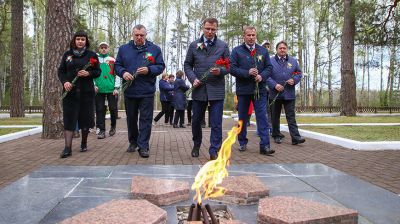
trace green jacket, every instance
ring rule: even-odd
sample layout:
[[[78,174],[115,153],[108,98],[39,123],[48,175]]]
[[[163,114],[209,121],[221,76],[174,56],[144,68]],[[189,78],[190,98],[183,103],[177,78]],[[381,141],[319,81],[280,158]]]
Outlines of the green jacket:
[[[114,71],[114,67],[115,59],[107,54],[106,55],[100,54],[98,54],[99,61],[101,70],[102,71],[100,76],[93,80],[97,88],[98,86],[98,93],[112,93],[115,89],[119,89],[120,85],[120,78],[115,76]]]

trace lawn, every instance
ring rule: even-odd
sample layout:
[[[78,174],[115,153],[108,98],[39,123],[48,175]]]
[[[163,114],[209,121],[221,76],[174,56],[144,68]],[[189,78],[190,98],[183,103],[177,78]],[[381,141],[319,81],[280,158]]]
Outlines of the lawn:
[[[42,125],[42,118],[40,117],[36,117],[30,118],[26,117],[24,118],[4,118],[0,119],[0,125]]]
[[[315,132],[332,135],[359,141],[400,141],[400,126],[323,126],[325,127],[317,126],[301,126],[298,128]]]
[[[28,128],[0,128],[0,136],[12,133],[21,131],[30,129]]]
[[[400,123],[400,116],[393,116],[361,117],[328,117],[308,117],[296,116],[296,120],[298,124],[304,124],[325,123]],[[287,124],[286,118],[285,116],[281,116],[281,123],[283,124]],[[255,117],[253,113],[252,119],[250,120],[255,121]]]
[[[303,117],[297,116],[296,119],[298,124],[317,123],[400,123],[400,116],[389,116],[369,117],[346,117],[342,116],[338,117]],[[281,117],[281,121],[282,123],[286,123],[286,121],[285,117]]]

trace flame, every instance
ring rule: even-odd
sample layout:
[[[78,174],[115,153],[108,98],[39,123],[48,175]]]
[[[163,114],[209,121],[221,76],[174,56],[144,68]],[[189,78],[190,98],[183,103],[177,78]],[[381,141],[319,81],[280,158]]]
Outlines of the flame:
[[[225,189],[221,187],[217,187],[218,184],[221,184],[223,179],[228,176],[228,172],[225,166],[229,166],[229,160],[231,156],[231,149],[232,145],[236,142],[236,137],[240,132],[244,121],[239,121],[237,127],[233,127],[228,133],[228,137],[224,141],[218,154],[218,158],[216,160],[212,160],[208,162],[200,169],[195,178],[195,180],[191,187],[192,190],[196,190],[196,194],[192,200],[197,200],[198,204],[201,204],[202,200],[202,195],[205,199],[209,198],[218,197],[224,195]]]

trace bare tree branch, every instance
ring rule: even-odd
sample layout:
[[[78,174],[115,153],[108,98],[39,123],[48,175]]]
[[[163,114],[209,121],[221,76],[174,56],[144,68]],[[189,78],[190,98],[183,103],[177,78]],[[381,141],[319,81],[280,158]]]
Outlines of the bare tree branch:
[[[388,21],[389,21],[390,17],[391,17],[392,13],[397,5],[398,4],[398,0],[394,0],[394,1],[393,5],[389,5],[389,10],[388,14],[386,18],[383,22],[382,25],[383,23],[382,27],[385,33],[387,34],[386,26]]]

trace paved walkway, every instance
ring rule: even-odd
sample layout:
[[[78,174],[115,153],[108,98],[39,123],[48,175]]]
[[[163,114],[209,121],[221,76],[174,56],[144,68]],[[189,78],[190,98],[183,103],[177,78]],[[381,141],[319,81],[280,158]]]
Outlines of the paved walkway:
[[[138,153],[127,153],[127,131],[125,119],[119,119],[117,127],[117,135],[99,141],[94,134],[90,134],[88,142],[89,151],[85,153],[79,153],[80,139],[74,139],[73,146],[73,156],[66,159],[60,159],[59,155],[64,145],[64,140],[49,140],[41,139],[39,134],[0,144],[0,189],[44,165],[103,166],[146,164],[175,165],[179,164],[188,165],[203,164],[208,161],[208,147],[210,128],[203,129],[203,144],[201,148],[200,157],[194,159],[190,155],[192,144],[190,127],[185,129],[175,129],[170,126],[159,125],[154,127],[151,140],[150,158],[146,159],[139,157]],[[271,147],[278,151],[272,156],[259,155],[258,138],[255,133],[255,127],[251,126],[248,135],[249,143],[247,152],[238,152],[238,143],[233,146],[231,164],[302,163],[321,163],[355,176],[400,195],[400,151],[355,151],[338,146],[311,139],[307,139],[306,143],[296,146],[290,145],[290,138],[287,132],[283,143],[279,145],[272,143]],[[226,137],[226,133],[236,123],[231,119],[223,119],[224,138]]]

